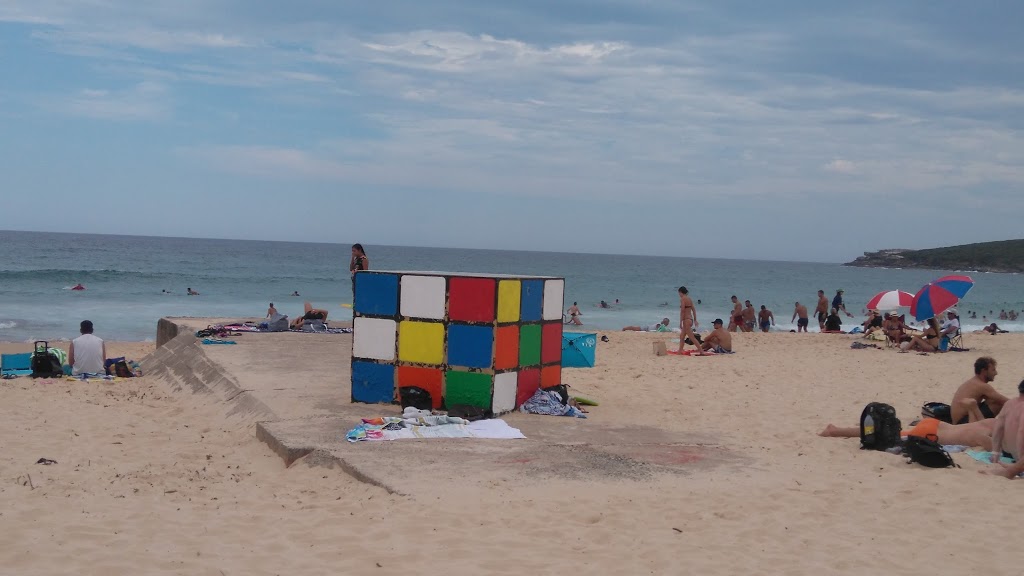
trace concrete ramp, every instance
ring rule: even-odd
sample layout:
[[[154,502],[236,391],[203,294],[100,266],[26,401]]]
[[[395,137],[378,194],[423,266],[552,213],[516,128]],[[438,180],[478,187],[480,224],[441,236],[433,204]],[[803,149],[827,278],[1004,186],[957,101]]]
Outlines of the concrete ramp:
[[[513,413],[502,418],[528,436],[526,440],[447,439],[347,442],[344,434],[366,417],[401,415],[399,406],[354,404],[349,399],[351,335],[288,333],[244,333],[230,337],[237,345],[202,345],[193,333],[221,319],[163,319],[163,345],[142,361],[144,370],[174,390],[206,395],[211,401],[224,404],[226,416],[253,422],[256,435],[289,465],[303,458],[306,463],[338,468],[360,480],[399,494],[426,496],[454,481],[470,491],[507,483],[557,479],[563,481],[641,481],[659,474],[687,474],[736,461],[705,436],[673,434],[658,428],[643,426],[611,426],[600,422],[600,407],[587,419],[581,419]]]

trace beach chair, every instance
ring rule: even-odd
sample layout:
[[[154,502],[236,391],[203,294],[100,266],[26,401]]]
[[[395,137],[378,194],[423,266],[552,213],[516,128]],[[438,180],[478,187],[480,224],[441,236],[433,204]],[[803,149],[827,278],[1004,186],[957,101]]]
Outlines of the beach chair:
[[[19,354],[4,354],[0,355],[0,373],[5,376],[9,375],[14,376],[22,376],[32,374],[31,363],[31,359],[32,353],[21,353]]]
[[[963,350],[964,348],[962,336],[962,328],[958,327],[956,331],[949,335],[943,336],[940,342],[940,351],[957,350]]]
[[[898,341],[895,341],[890,338],[889,331],[885,331],[885,343],[886,347],[893,347],[898,348],[902,341],[906,340],[906,337]],[[906,326],[905,319],[905,315],[900,315],[898,319],[905,328]],[[904,329],[903,335],[906,336],[906,332]]]

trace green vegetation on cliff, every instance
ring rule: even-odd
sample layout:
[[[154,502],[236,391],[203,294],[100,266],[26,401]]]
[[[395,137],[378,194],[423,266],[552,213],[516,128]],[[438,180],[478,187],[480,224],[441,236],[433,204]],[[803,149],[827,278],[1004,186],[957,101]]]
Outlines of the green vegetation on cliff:
[[[947,270],[973,270],[985,272],[1024,272],[1024,239],[1020,239],[917,250],[899,249],[891,249],[867,253],[844,265],[850,266],[903,268],[921,268]]]

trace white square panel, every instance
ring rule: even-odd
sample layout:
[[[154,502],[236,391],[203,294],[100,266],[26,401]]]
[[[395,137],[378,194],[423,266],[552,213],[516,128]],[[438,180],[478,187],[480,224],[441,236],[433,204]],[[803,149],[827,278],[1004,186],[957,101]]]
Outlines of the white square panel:
[[[564,280],[558,279],[545,280],[542,316],[543,320],[559,320],[563,317],[564,289]]]
[[[396,321],[387,319],[356,317],[353,324],[353,357],[390,361],[394,361],[396,356]]]
[[[492,412],[496,415],[513,411],[515,407],[517,392],[518,373],[514,372],[497,373],[494,378],[494,386],[492,398]]]
[[[446,279],[441,276],[426,276],[404,275],[401,278],[400,315],[405,317],[429,319],[443,319],[445,314],[446,294]]]

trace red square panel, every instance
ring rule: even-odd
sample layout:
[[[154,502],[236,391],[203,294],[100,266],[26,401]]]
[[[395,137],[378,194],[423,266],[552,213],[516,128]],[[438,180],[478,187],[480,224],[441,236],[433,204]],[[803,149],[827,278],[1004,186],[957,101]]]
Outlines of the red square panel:
[[[561,365],[554,365],[541,368],[541,387],[546,389],[561,384]]]
[[[519,372],[518,377],[516,404],[517,407],[530,398],[540,387],[541,373],[539,369],[530,369]]]
[[[562,339],[562,326],[561,322],[544,324],[542,330],[541,363],[546,364],[560,362]]]
[[[495,294],[496,284],[494,279],[486,278],[476,278],[452,277],[449,284],[448,313],[450,320],[470,322],[493,322],[495,318]]]
[[[416,386],[422,388],[430,393],[433,408],[438,409],[441,407],[443,398],[443,371],[439,369],[408,366],[399,366],[397,369],[398,387]]]
[[[517,367],[519,360],[519,325],[497,327],[495,342],[495,353],[494,368],[498,370],[505,370]]]

